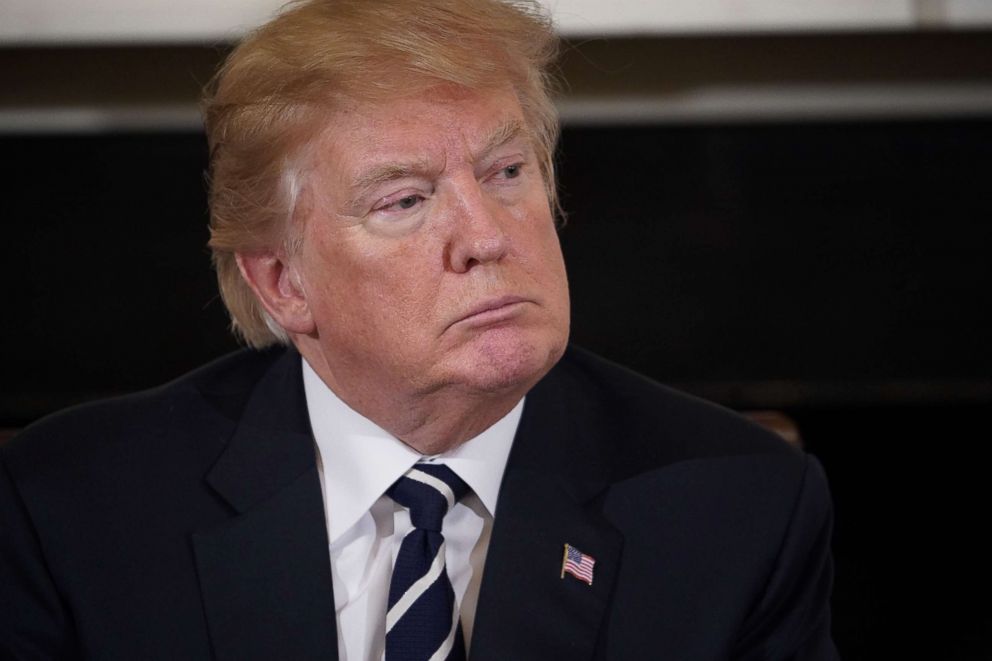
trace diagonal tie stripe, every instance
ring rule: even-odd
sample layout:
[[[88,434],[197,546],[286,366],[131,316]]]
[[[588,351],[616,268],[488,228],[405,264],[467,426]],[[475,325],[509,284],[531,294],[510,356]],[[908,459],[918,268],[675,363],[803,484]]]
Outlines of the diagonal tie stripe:
[[[416,468],[413,468],[406,473],[405,477],[430,486],[437,490],[445,499],[447,503],[447,509],[450,509],[454,504],[456,498],[451,486],[443,480]]]
[[[454,593],[445,566],[445,544],[441,529],[445,514],[468,490],[467,485],[446,466],[438,464],[418,464],[396,482],[386,493],[395,501],[408,508],[413,528],[402,541],[391,578],[386,619],[386,661],[460,661],[466,658]]]
[[[452,611],[452,619],[455,624],[451,628],[447,637],[442,644],[430,658],[429,661],[446,661],[452,653],[456,644],[461,647],[461,655],[455,654],[454,659],[462,659],[465,657],[464,652],[464,643],[461,636],[461,629],[458,620],[457,606]]]
[[[443,541],[427,573],[417,579],[389,609],[387,613],[386,627],[387,635],[396,623],[409,609],[433,584],[445,571],[445,547]]]

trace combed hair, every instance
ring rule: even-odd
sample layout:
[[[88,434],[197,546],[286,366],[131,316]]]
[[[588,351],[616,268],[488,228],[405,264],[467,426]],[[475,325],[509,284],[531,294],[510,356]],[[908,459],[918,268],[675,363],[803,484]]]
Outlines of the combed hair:
[[[342,101],[385,101],[419,93],[439,84],[452,84],[480,92],[509,84],[515,91],[535,142],[551,208],[559,212],[552,156],[558,136],[558,118],[551,98],[552,82],[550,71],[559,46],[547,14],[536,2],[488,0],[298,0],[286,5],[277,17],[248,36],[235,48],[208,86],[202,106],[210,154],[210,241],[221,294],[232,319],[232,330],[253,348],[289,342],[286,334],[265,311],[239,272],[235,255],[281,247],[290,255],[296,247],[291,226],[305,188],[309,164],[307,144],[324,127]]]

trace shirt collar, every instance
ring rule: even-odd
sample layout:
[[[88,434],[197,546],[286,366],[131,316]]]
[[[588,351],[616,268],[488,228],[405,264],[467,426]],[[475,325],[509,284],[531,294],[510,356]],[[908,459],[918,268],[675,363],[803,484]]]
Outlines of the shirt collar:
[[[447,465],[466,482],[493,517],[495,513],[501,480],[523,408],[523,399],[505,416],[480,434],[448,452],[428,457],[420,454],[347,405],[329,388],[303,358],[304,389],[309,416],[321,463],[330,543],[334,542],[360,519],[397,479],[419,461],[441,462]]]

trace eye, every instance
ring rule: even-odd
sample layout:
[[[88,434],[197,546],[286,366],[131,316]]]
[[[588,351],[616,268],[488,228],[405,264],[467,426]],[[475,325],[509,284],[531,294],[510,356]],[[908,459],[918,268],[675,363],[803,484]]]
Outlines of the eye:
[[[419,194],[407,194],[400,197],[387,198],[375,206],[373,210],[383,212],[399,212],[413,209],[423,202],[425,197]]]
[[[413,208],[422,198],[417,195],[410,195],[399,199],[392,206],[402,210],[407,210]]]
[[[504,177],[508,179],[512,179],[516,178],[520,175],[521,171],[521,164],[514,164],[506,167],[502,169],[502,173]]]

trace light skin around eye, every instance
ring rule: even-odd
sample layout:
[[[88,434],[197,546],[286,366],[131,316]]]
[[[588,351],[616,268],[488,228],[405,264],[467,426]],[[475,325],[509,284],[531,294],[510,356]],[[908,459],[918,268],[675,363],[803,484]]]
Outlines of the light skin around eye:
[[[425,202],[429,200],[429,194],[413,193],[403,191],[398,195],[391,195],[382,199],[375,203],[369,213],[383,215],[394,220],[400,218],[407,212],[415,212]],[[504,186],[517,185],[525,166],[525,162],[515,162],[509,165],[497,167],[492,175],[486,178],[486,183],[491,183],[495,186]],[[521,155],[514,155],[512,159],[520,159]],[[497,192],[503,193],[507,192],[497,189]]]

